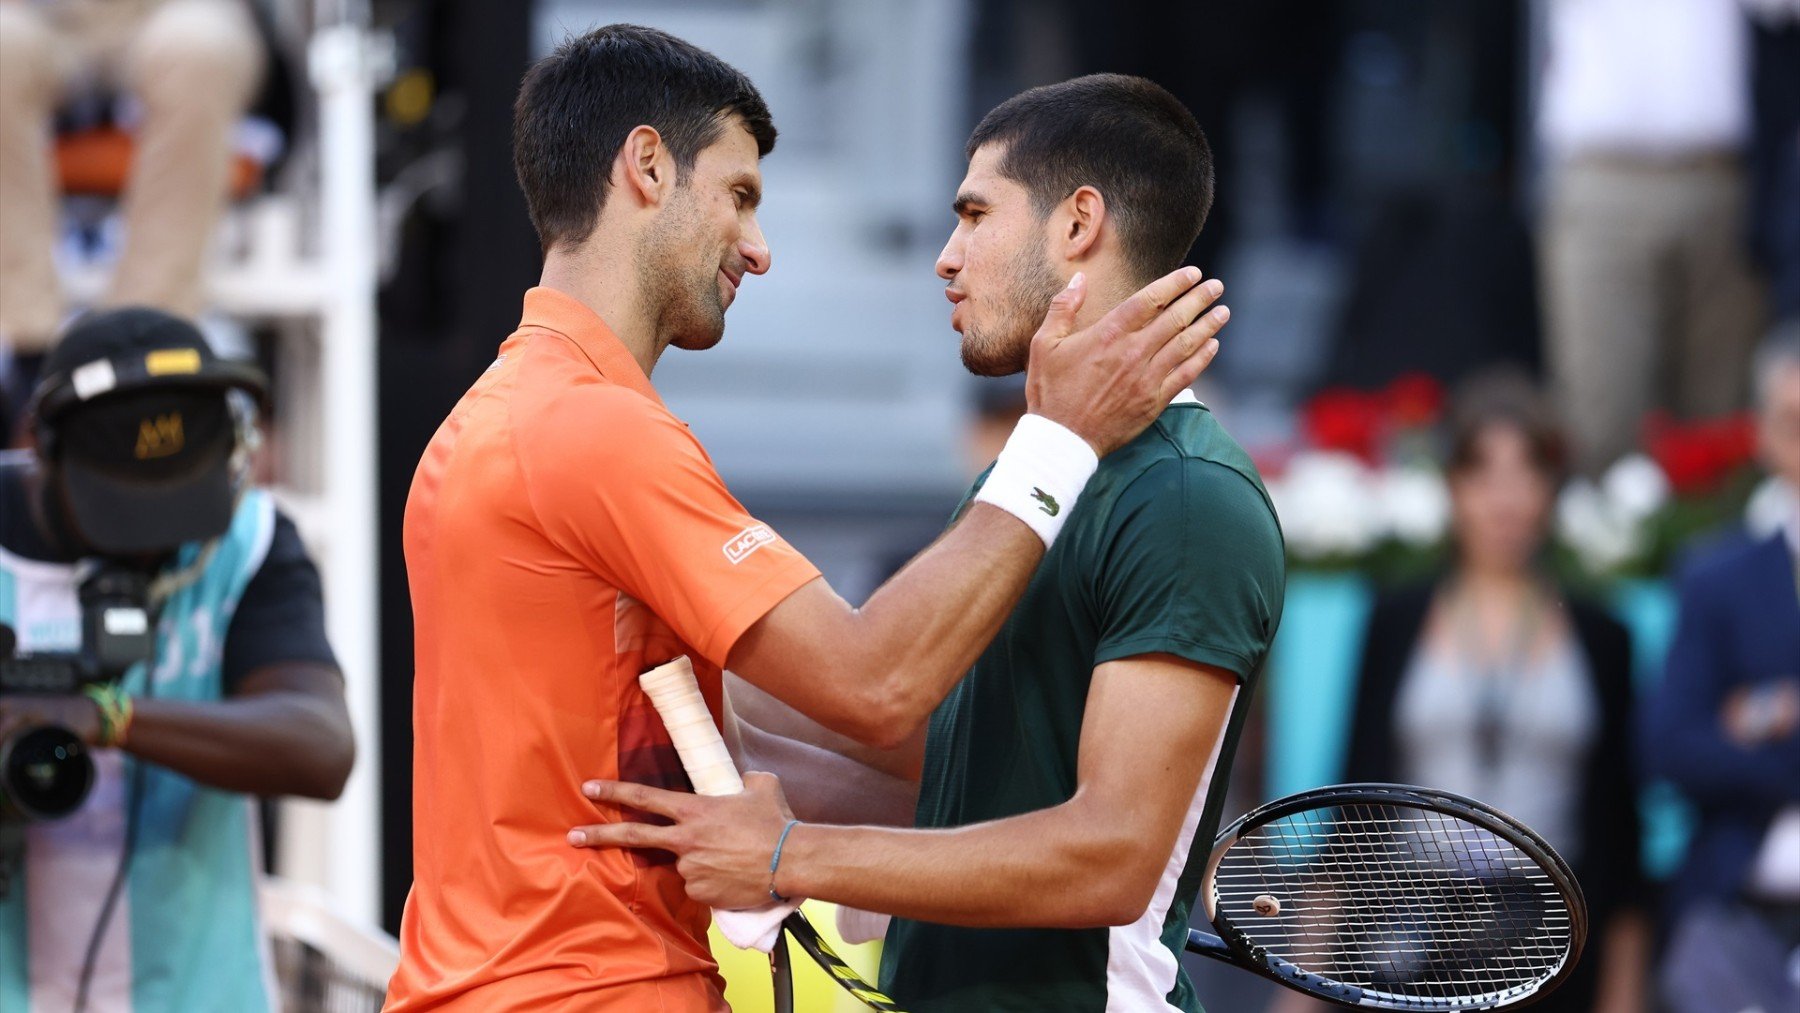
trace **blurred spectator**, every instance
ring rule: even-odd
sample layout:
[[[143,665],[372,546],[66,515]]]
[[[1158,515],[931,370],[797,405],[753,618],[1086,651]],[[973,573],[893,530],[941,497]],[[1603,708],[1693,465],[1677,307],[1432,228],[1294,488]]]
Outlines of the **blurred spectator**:
[[[1669,885],[1671,944],[1662,972],[1664,998],[1682,1012],[1800,1009],[1800,336],[1790,332],[1759,355],[1756,379],[1761,456],[1787,490],[1778,531],[1734,534],[1695,556],[1679,579],[1679,617],[1662,685],[1647,710],[1646,768],[1674,782],[1698,810],[1698,824],[1686,860]]]
[[[1349,780],[1417,783],[1456,791],[1493,804],[1534,828],[1569,860],[1584,888],[1594,929],[1587,957],[1569,981],[1536,1007],[1545,1011],[1642,1010],[1649,932],[1641,911],[1640,825],[1631,766],[1630,646],[1624,627],[1598,608],[1573,599],[1540,568],[1558,485],[1565,468],[1564,440],[1533,386],[1520,375],[1491,373],[1471,379],[1452,407],[1449,483],[1453,563],[1433,586],[1386,595],[1376,605],[1367,631],[1346,773]]]
[[[125,599],[150,615],[148,659],[121,658],[107,679],[61,695],[0,694],[0,754],[14,734],[46,724],[64,727],[82,742],[98,773],[83,804],[60,818],[18,823],[19,813],[0,806],[0,1010],[267,1010],[279,1005],[257,905],[258,837],[255,796],[337,797],[350,771],[355,749],[339,671],[325,633],[319,577],[292,523],[247,478],[248,412],[232,402],[263,385],[253,370],[215,358],[193,325],[153,310],[133,308],[86,315],[49,354],[34,409],[35,451],[0,453],[0,623],[16,633],[17,650],[37,654],[95,651],[94,591],[109,605]],[[106,613],[106,632],[130,634],[131,629]]]
[[[1548,352],[1583,470],[1595,471],[1635,447],[1640,418],[1655,404],[1687,417],[1716,415],[1741,408],[1750,353],[1762,325],[1764,305],[1749,257],[1744,152],[1749,132],[1747,26],[1741,6],[1720,0],[1549,0],[1547,50],[1537,127],[1546,158],[1547,203],[1540,235]]]
[[[1752,238],[1771,280],[1770,304],[1776,320],[1800,319],[1800,0],[1742,0],[1751,15],[1753,29],[1752,60]]]
[[[201,308],[201,260],[226,200],[231,130],[254,96],[264,59],[261,38],[244,0],[0,0],[0,347],[1,384],[16,407],[33,383],[42,357],[65,313],[53,259],[58,217],[58,196],[48,128],[61,100],[102,91],[129,92],[142,112],[129,184],[122,198],[126,239],[106,303],[147,305],[192,318]]]

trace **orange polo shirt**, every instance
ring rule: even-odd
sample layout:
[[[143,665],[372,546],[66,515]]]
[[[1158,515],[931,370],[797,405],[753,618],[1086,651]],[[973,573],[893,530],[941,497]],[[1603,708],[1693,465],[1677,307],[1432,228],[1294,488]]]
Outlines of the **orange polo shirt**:
[[[402,918],[402,961],[390,984],[387,1010],[562,1010],[677,1013],[724,1010],[723,987],[706,941],[709,912],[687,899],[670,854],[571,848],[564,838],[571,827],[621,816],[597,810],[578,787],[594,777],[689,788],[671,741],[636,679],[641,672],[684,653],[692,659],[709,706],[719,716],[721,666],[739,636],[785,597],[820,574],[805,558],[748,514],[726,489],[701,445],[661,401],[640,368],[595,312],[561,292],[537,287],[526,294],[521,326],[435,434],[417,469],[405,512],[404,543],[415,630],[414,883]]]

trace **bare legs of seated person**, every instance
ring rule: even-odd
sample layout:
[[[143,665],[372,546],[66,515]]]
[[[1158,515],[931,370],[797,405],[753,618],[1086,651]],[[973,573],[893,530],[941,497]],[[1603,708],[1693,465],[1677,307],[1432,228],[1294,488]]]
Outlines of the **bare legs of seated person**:
[[[254,95],[264,63],[263,45],[244,0],[54,0],[49,4],[0,0],[0,334],[24,367],[49,344],[66,311],[53,262],[59,204],[48,130],[59,101],[81,89],[110,88],[133,94],[144,109],[129,182],[123,195],[124,247],[105,300],[108,305],[144,304],[192,318],[201,308],[201,266],[211,235],[226,203],[232,132]]]

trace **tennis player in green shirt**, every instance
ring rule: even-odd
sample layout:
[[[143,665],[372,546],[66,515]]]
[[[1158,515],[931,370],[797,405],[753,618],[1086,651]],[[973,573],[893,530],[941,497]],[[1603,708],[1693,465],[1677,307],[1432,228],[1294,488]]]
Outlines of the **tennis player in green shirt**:
[[[583,790],[603,806],[624,805],[668,816],[671,826],[619,821],[575,829],[570,840],[591,847],[650,847],[676,852],[691,897],[717,908],[753,907],[776,895],[813,898],[895,915],[882,960],[881,985],[906,1010],[1101,1013],[1202,1009],[1178,961],[1253,683],[1273,640],[1283,604],[1285,550],[1275,514],[1253,463],[1203,403],[1184,391],[1137,440],[1103,459],[1002,630],[928,722],[914,829],[793,821],[775,777],[750,774],[744,795],[708,798],[613,782],[589,782]],[[970,137],[968,171],[953,205],[959,222],[938,261],[969,370],[990,377],[1024,371],[1031,337],[1052,298],[1079,272],[1089,287],[1078,321],[1091,321],[1182,260],[1205,221],[1213,186],[1209,146],[1189,111],[1159,86],[1139,78],[1099,74],[1027,91],[991,111]],[[784,833],[780,864],[771,875],[771,856]],[[1046,496],[1040,508],[1053,515],[1062,505]]]

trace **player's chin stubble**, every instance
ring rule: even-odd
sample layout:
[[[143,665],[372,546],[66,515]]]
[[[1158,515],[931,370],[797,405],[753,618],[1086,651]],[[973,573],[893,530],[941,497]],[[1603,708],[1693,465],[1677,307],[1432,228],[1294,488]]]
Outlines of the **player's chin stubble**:
[[[690,350],[701,350],[713,347],[721,340],[724,328],[724,304],[718,289],[719,258],[698,262],[695,255],[708,247],[699,233],[697,217],[680,202],[667,209],[646,243],[644,256],[639,265],[639,283],[655,320],[656,332],[664,345]]]
[[[718,291],[717,264],[713,262],[702,268],[690,267],[684,279],[674,269],[668,274],[664,300],[659,315],[659,331],[668,336],[670,345],[687,350],[703,350],[715,346],[722,338],[724,327],[724,306]]]
[[[1045,254],[1045,244],[1041,235],[1036,242],[1023,244],[1011,257],[1003,276],[1007,283],[995,308],[997,318],[990,326],[968,325],[961,343],[961,358],[966,368],[974,375],[992,377],[1012,375],[1026,370],[1029,358],[1030,342],[1054,298],[1063,287]]]

